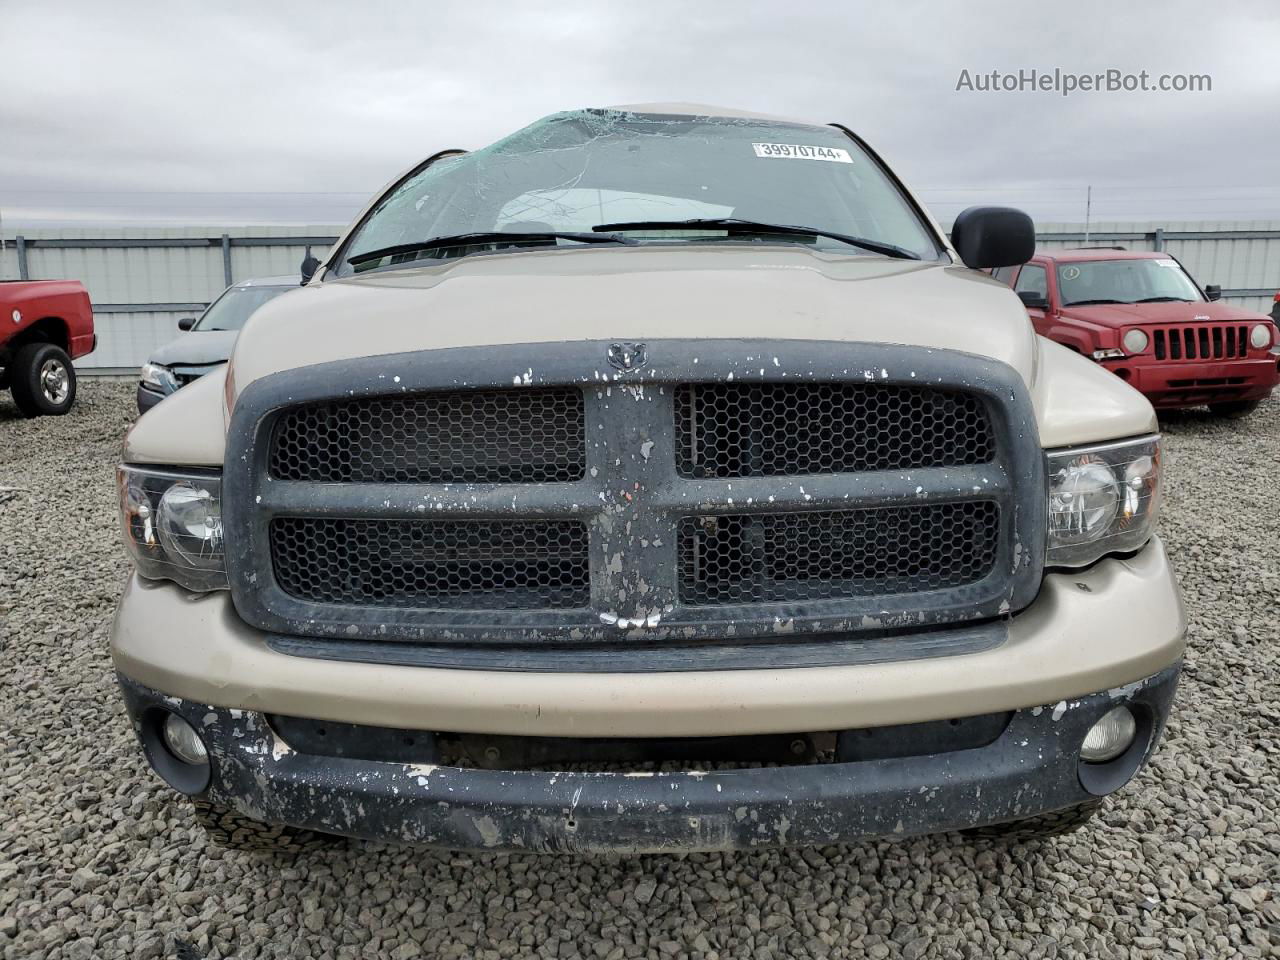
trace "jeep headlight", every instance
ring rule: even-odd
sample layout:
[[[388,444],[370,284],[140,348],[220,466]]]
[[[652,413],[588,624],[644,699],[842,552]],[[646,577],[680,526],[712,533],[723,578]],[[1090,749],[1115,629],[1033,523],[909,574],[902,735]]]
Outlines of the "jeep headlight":
[[[170,579],[189,589],[201,592],[229,588],[225,569],[220,508],[221,477],[215,472],[182,471],[122,466],[117,471],[123,535],[126,549],[140,576],[150,579]]]
[[[1051,567],[1082,567],[1108,554],[1134,551],[1143,545],[1153,534],[1159,503],[1160,438],[1156,436],[1130,441],[1048,452],[1049,503],[1046,564]]]

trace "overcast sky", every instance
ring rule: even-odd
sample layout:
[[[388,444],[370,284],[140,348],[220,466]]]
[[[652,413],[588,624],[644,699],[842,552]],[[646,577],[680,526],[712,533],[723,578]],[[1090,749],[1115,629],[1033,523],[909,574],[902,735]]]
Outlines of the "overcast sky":
[[[1083,220],[1086,185],[1093,184],[1093,219],[1280,219],[1280,4],[1276,0],[1036,3],[659,1],[384,3],[58,3],[0,0],[0,229],[53,220],[344,223],[373,191],[402,169],[443,147],[478,147],[542,115],[568,108],[661,100],[696,101],[845,123],[867,138],[945,221],[970,202],[1009,202],[1044,220]],[[963,74],[1058,69],[1075,73],[1209,74],[1210,92],[974,92],[955,89]]]

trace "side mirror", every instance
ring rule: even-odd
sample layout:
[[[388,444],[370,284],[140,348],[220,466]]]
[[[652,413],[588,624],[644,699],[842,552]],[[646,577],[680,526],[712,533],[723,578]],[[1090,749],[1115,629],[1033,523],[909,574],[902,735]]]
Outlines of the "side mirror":
[[[307,245],[304,258],[300,267],[301,277],[300,285],[306,285],[312,278],[320,265],[320,260],[313,255],[310,246]]]
[[[1039,293],[1032,291],[1019,291],[1017,295],[1025,307],[1037,309],[1048,309],[1049,304],[1047,299]]]
[[[190,331],[196,323],[196,318],[183,318],[178,321],[178,328],[182,331]]]
[[[1205,286],[1204,291],[1206,298],[1210,301],[1216,301],[1220,299],[1222,294],[1221,286],[1216,284],[1209,284]]]
[[[1031,259],[1035,250],[1035,229],[1032,219],[1021,210],[1005,207],[969,207],[957,216],[951,232],[951,241],[964,263],[971,268],[978,269],[1020,265]]]

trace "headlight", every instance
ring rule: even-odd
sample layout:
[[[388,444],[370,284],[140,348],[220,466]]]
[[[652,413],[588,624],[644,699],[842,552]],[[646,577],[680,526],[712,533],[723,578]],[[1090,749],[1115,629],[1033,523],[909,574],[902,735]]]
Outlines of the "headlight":
[[[1135,329],[1131,329],[1124,334],[1122,341],[1125,350],[1131,355],[1140,354],[1147,349],[1149,341],[1148,335],[1141,330]]]
[[[189,589],[201,592],[228,588],[224,562],[220,508],[220,478],[217,474],[146,469],[132,466],[122,466],[117,470],[123,535],[126,549],[140,576],[150,579],[170,579]]]
[[[1046,565],[1062,567],[1083,567],[1109,553],[1135,551],[1152,536],[1159,504],[1160,442],[1159,436],[1137,440],[1049,452],[1048,457],[1049,501]]]
[[[1270,324],[1261,323],[1254,326],[1250,333],[1250,343],[1253,348],[1258,349],[1264,349],[1272,344],[1272,334]]]
[[[143,384],[161,392],[171,393],[177,390],[179,385],[172,371],[163,365],[147,362],[141,367],[140,378]]]

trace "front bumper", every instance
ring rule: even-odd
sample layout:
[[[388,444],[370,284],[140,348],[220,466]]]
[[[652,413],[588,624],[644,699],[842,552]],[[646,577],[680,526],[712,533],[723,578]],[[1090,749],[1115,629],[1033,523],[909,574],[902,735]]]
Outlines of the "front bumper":
[[[243,623],[226,592],[193,595],[175,585],[130,578],[110,633],[116,670],[147,687],[196,702],[260,712],[396,728],[553,737],[706,737],[862,728],[946,719],[1035,706],[1135,682],[1176,662],[1182,655],[1187,620],[1164,546],[1156,539],[1134,556],[1105,560],[1086,570],[1047,574],[1033,604],[1000,624],[1001,642],[982,651],[815,667],[590,672],[585,669],[533,672],[516,656],[503,668],[482,669],[336,660],[282,653],[268,635]],[[384,644],[386,659],[405,653],[414,644]],[[650,658],[666,664],[662,650]]]
[[[136,393],[136,401],[139,414],[144,414],[171,394],[162,393],[158,391],[139,384]]]
[[[1280,382],[1279,358],[1272,354],[1261,358],[1213,362],[1166,362],[1134,363],[1132,359],[1105,363],[1115,372],[1125,371],[1127,381],[1146,396],[1156,408],[1163,409],[1193,406],[1209,403],[1244,401],[1266,397]]]
[[[956,830],[1028,817],[1085,803],[1122,785],[1146,761],[1159,738],[1174,695],[1180,664],[1124,687],[1016,711],[1000,736],[986,746],[904,757],[726,771],[663,773],[595,773],[483,770],[302,754],[284,742],[261,713],[223,708],[167,696],[120,677],[126,702],[139,732],[147,728],[147,713],[165,710],[181,714],[204,737],[211,759],[211,781],[198,795],[256,819],[349,836],[404,841],[454,849],[645,852],[743,849],[761,846],[816,844]],[[1078,752],[1088,728],[1105,713],[1125,702],[1139,719],[1139,737],[1102,780],[1082,773]]]

